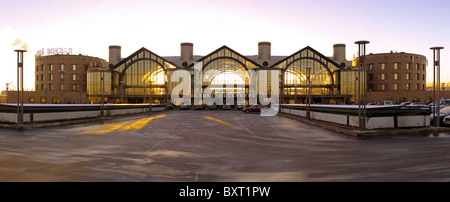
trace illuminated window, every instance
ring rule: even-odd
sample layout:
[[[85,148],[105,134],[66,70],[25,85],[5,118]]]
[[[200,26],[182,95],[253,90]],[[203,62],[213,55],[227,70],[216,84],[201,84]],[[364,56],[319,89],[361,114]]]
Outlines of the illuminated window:
[[[378,86],[378,90],[382,91],[386,90],[386,84],[379,84]]]
[[[398,80],[399,78],[398,77],[398,73],[394,73],[394,80]]]
[[[75,84],[72,85],[72,90],[76,91],[77,89],[77,85]]]
[[[60,70],[64,70],[65,69],[65,65],[63,64],[60,65]]]
[[[385,70],[386,66],[386,64],[382,63],[381,64],[381,70]]]
[[[406,66],[406,70],[410,70],[410,63],[407,63]]]
[[[73,71],[77,71],[77,65],[75,63],[73,66],[72,64],[72,69]]]
[[[398,84],[394,84],[393,87],[393,88],[396,92],[398,89]]]
[[[53,69],[53,65],[51,63],[49,66],[49,70],[52,71]]]
[[[394,63],[394,70],[397,70],[398,68],[398,63]]]
[[[77,75],[75,74],[72,75],[72,80],[75,81],[77,81]]]
[[[382,80],[386,80],[386,74],[383,73],[383,75],[382,73],[380,79]]]
[[[406,83],[406,90],[410,90],[411,89],[410,86],[412,86],[408,83],[407,85]]]
[[[407,73],[406,76],[406,80],[410,80],[410,73]]]
[[[49,74],[49,80],[52,81],[53,79],[53,74]]]

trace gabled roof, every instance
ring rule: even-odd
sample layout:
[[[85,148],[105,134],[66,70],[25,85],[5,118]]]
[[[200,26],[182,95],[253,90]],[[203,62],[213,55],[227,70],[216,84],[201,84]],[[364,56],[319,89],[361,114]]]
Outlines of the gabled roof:
[[[172,62],[168,60],[163,57],[160,56],[149,50],[144,47],[141,48],[126,58],[122,60],[118,63],[113,66],[113,70],[114,69],[118,67],[124,63],[130,60],[134,57],[141,53],[142,52],[146,51],[150,53],[163,60],[163,61],[168,63],[176,67],[176,65]]]
[[[211,56],[217,53],[222,50],[226,49],[235,54],[241,57],[258,67],[262,67],[254,61],[249,58],[230,48],[225,45],[219,48],[207,55],[203,57],[198,60],[197,61],[197,62],[202,61]],[[192,64],[188,67],[192,67],[194,65]]]
[[[284,58],[283,60],[279,61],[272,66],[276,66],[285,61],[293,57],[301,52],[306,50],[310,50],[311,51],[317,55],[318,55],[322,58],[324,58],[327,62],[331,63],[337,67],[338,68],[340,68],[340,65],[336,63],[336,62],[329,58],[330,57],[325,56],[311,47],[309,46],[306,47],[296,52],[289,56]]]

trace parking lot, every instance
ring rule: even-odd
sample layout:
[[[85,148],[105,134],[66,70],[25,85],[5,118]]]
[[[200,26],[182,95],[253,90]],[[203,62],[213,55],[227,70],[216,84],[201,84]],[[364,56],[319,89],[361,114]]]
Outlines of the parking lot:
[[[172,110],[160,113],[130,116],[108,120],[103,123],[94,123],[19,131],[10,129],[0,129],[0,181],[98,181],[102,182],[115,181],[223,181],[227,182],[244,181],[292,181],[296,182],[309,181],[450,181],[450,133],[367,138],[355,138],[298,122],[281,116],[263,117],[256,113],[245,113],[234,110]]]

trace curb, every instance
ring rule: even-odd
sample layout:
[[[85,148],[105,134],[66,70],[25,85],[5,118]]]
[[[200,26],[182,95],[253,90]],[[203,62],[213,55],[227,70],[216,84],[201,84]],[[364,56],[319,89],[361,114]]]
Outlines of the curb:
[[[360,131],[356,128],[348,126],[345,126],[327,122],[316,120],[309,120],[303,117],[301,117],[284,113],[278,113],[279,116],[281,116],[299,121],[300,122],[322,128],[334,131],[340,133],[356,137],[363,137],[384,136],[401,135],[418,134],[444,132],[450,131],[450,127],[438,127],[440,128],[435,127],[415,128],[406,128],[386,129],[374,130]]]

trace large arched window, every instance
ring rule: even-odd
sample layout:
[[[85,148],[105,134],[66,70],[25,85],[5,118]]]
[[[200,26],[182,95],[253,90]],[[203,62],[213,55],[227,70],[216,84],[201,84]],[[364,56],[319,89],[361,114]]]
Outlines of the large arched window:
[[[311,84],[312,94],[320,95],[338,93],[338,92],[333,90],[338,87],[336,75],[339,69],[336,64],[316,51],[309,47],[306,48],[288,57],[273,66],[282,70],[283,76],[284,95],[306,95],[306,91],[308,84],[308,74],[307,67],[311,68],[309,72]]]

